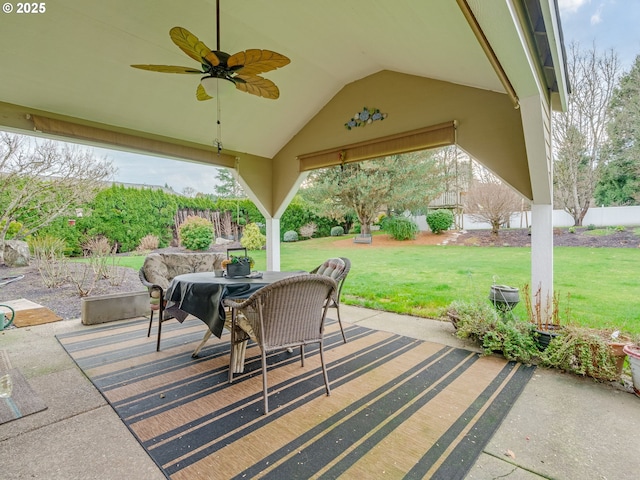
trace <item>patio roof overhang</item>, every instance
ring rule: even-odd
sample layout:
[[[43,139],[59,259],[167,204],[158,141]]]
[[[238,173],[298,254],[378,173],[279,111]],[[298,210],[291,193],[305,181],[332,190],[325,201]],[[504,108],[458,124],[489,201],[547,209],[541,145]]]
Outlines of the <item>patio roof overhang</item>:
[[[172,1],[168,0],[61,0],[44,4],[46,12],[25,14],[11,13],[0,16],[2,81],[0,85],[0,128],[233,168],[265,215],[277,218],[305,175],[299,159],[319,151],[336,150],[381,138],[402,137],[405,133],[455,121],[457,143],[524,196],[534,201],[550,201],[549,109],[564,106],[567,90],[560,30],[555,0],[469,0],[399,1],[369,0],[302,2],[298,0],[221,2],[221,49],[233,53],[250,48],[270,49],[288,55],[292,64],[264,75],[279,85],[281,97],[273,101],[237,91],[230,82],[219,83],[222,152],[219,156],[212,145],[216,136],[217,101],[200,102],[194,97],[199,76],[161,74],[133,69],[129,64],[148,63],[196,66],[170,41],[168,30],[182,25],[215,49],[215,0]],[[364,107],[375,107],[388,114],[387,120],[363,128],[345,129],[344,123]]]

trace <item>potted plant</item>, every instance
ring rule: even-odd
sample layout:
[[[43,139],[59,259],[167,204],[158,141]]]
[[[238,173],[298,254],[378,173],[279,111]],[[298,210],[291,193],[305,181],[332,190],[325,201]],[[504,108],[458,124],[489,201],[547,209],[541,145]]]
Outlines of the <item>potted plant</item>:
[[[534,324],[536,336],[540,350],[545,350],[549,344],[551,340],[559,335],[561,331],[560,317],[559,312],[559,298],[557,292],[554,292],[553,299],[548,298],[544,310],[541,303],[542,295],[540,286],[534,295],[535,303],[532,303],[531,293],[528,285],[523,286],[525,306],[530,322]]]
[[[632,343],[631,338],[621,334],[619,330],[612,332],[603,332],[603,335],[609,346],[616,361],[616,368],[619,376],[622,372],[625,358],[628,356],[624,351],[625,346]]]
[[[633,385],[634,393],[640,397],[640,346],[637,344],[628,344],[623,347],[623,351],[627,354],[631,370]]]
[[[510,312],[516,307],[520,300],[518,288],[505,285],[499,285],[493,284],[490,289],[489,299],[496,309],[497,309],[504,315],[509,312]]]
[[[221,262],[222,268],[225,268],[227,272],[227,277],[232,278],[246,276],[250,274],[255,263],[253,258],[247,255],[246,248],[238,248],[234,249],[227,249],[227,258]],[[243,251],[245,254],[237,256],[230,253],[232,251]]]
[[[617,370],[615,358],[607,340],[597,330],[581,327],[567,326],[562,329],[562,334],[551,340],[548,345],[541,354],[542,364],[548,367],[556,368],[579,375],[588,376],[599,380],[612,381],[617,379],[620,375]]]
[[[463,339],[470,339],[479,344],[485,354],[491,354],[498,351],[508,360],[518,361],[524,363],[531,363],[537,351],[533,335],[533,326],[527,322],[506,318],[500,318],[497,310],[490,303],[485,301],[455,301],[451,303],[445,312],[456,328],[456,336]]]

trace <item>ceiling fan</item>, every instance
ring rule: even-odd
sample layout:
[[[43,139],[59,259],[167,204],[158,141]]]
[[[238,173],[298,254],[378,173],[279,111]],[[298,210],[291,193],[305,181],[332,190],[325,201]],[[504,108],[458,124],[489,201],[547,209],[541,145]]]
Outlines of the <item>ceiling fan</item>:
[[[219,0],[216,0],[216,6],[217,45],[215,51],[210,49],[194,35],[186,29],[181,27],[173,27],[170,31],[170,38],[187,55],[200,63],[201,68],[165,65],[130,65],[135,68],[165,73],[194,74],[204,75],[196,91],[196,98],[201,101],[213,98],[207,91],[204,85],[210,83],[217,78],[232,82],[237,89],[248,93],[270,99],[277,99],[279,95],[279,89],[272,81],[258,75],[285,66],[290,63],[290,58],[269,50],[251,49],[230,55],[220,50],[220,23]]]

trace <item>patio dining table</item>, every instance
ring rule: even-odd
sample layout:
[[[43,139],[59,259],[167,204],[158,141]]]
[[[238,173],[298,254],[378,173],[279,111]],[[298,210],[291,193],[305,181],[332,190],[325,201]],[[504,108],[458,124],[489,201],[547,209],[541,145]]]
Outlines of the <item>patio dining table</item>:
[[[226,315],[223,303],[224,299],[229,298],[241,299],[247,298],[260,289],[272,283],[285,278],[306,273],[305,271],[264,271],[255,273],[249,276],[231,278],[224,276],[218,277],[212,272],[204,272],[184,274],[175,276],[168,286],[166,295],[167,305],[164,311],[175,317],[178,321],[183,322],[190,313],[205,323],[209,329],[201,343],[192,354],[195,358],[212,333],[220,338],[225,325]],[[243,371],[245,341],[236,357],[242,362],[234,367],[235,373],[239,373]]]
[[[227,298],[246,298],[263,287],[279,280],[306,272],[302,271],[265,271],[255,278],[250,276],[230,278],[226,277],[216,277],[213,272],[205,272],[177,275],[169,284],[166,295],[167,305],[165,311],[176,317],[179,321],[183,321],[187,315],[191,314],[203,321],[214,335],[220,338],[223,330],[226,316],[223,304],[223,300]]]

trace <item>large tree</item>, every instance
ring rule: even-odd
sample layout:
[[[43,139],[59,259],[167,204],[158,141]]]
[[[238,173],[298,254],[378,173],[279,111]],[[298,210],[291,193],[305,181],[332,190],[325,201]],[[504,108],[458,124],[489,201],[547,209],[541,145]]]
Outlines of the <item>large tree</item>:
[[[640,200],[640,56],[638,56],[629,72],[623,75],[614,91],[610,106],[610,120],[607,125],[608,141],[605,153],[605,161],[602,178],[596,190],[596,200],[598,204],[609,205],[636,205]]]
[[[104,182],[112,177],[115,171],[109,159],[97,159],[90,150],[48,140],[42,141],[35,141],[27,137],[0,132],[0,246],[3,245],[9,228],[16,229],[13,238],[22,239],[48,225],[59,216],[71,213],[73,209],[93,199],[100,188],[104,188]]]
[[[553,139],[555,146],[554,171],[554,199],[556,204],[572,216],[576,226],[582,225],[582,221],[591,205],[601,175],[603,150],[606,140],[606,128],[610,114],[608,109],[620,70],[620,64],[615,51],[599,52],[594,45],[590,50],[582,50],[578,43],[572,43],[569,48],[568,65],[568,73],[572,91],[569,97],[566,112],[553,114]]]
[[[241,198],[245,198],[246,196],[242,187],[237,181],[236,179],[228,168],[219,168],[216,177],[218,183],[215,187],[215,191],[218,196],[222,198],[231,198],[236,199]]]
[[[366,234],[370,233],[370,225],[381,210],[386,208],[398,212],[423,208],[445,188],[444,174],[438,157],[431,152],[417,152],[409,154],[394,155],[380,159],[347,164],[318,171],[311,175],[304,191],[305,196],[314,204],[319,215],[341,220],[351,213],[357,217],[361,225],[361,233]]]

